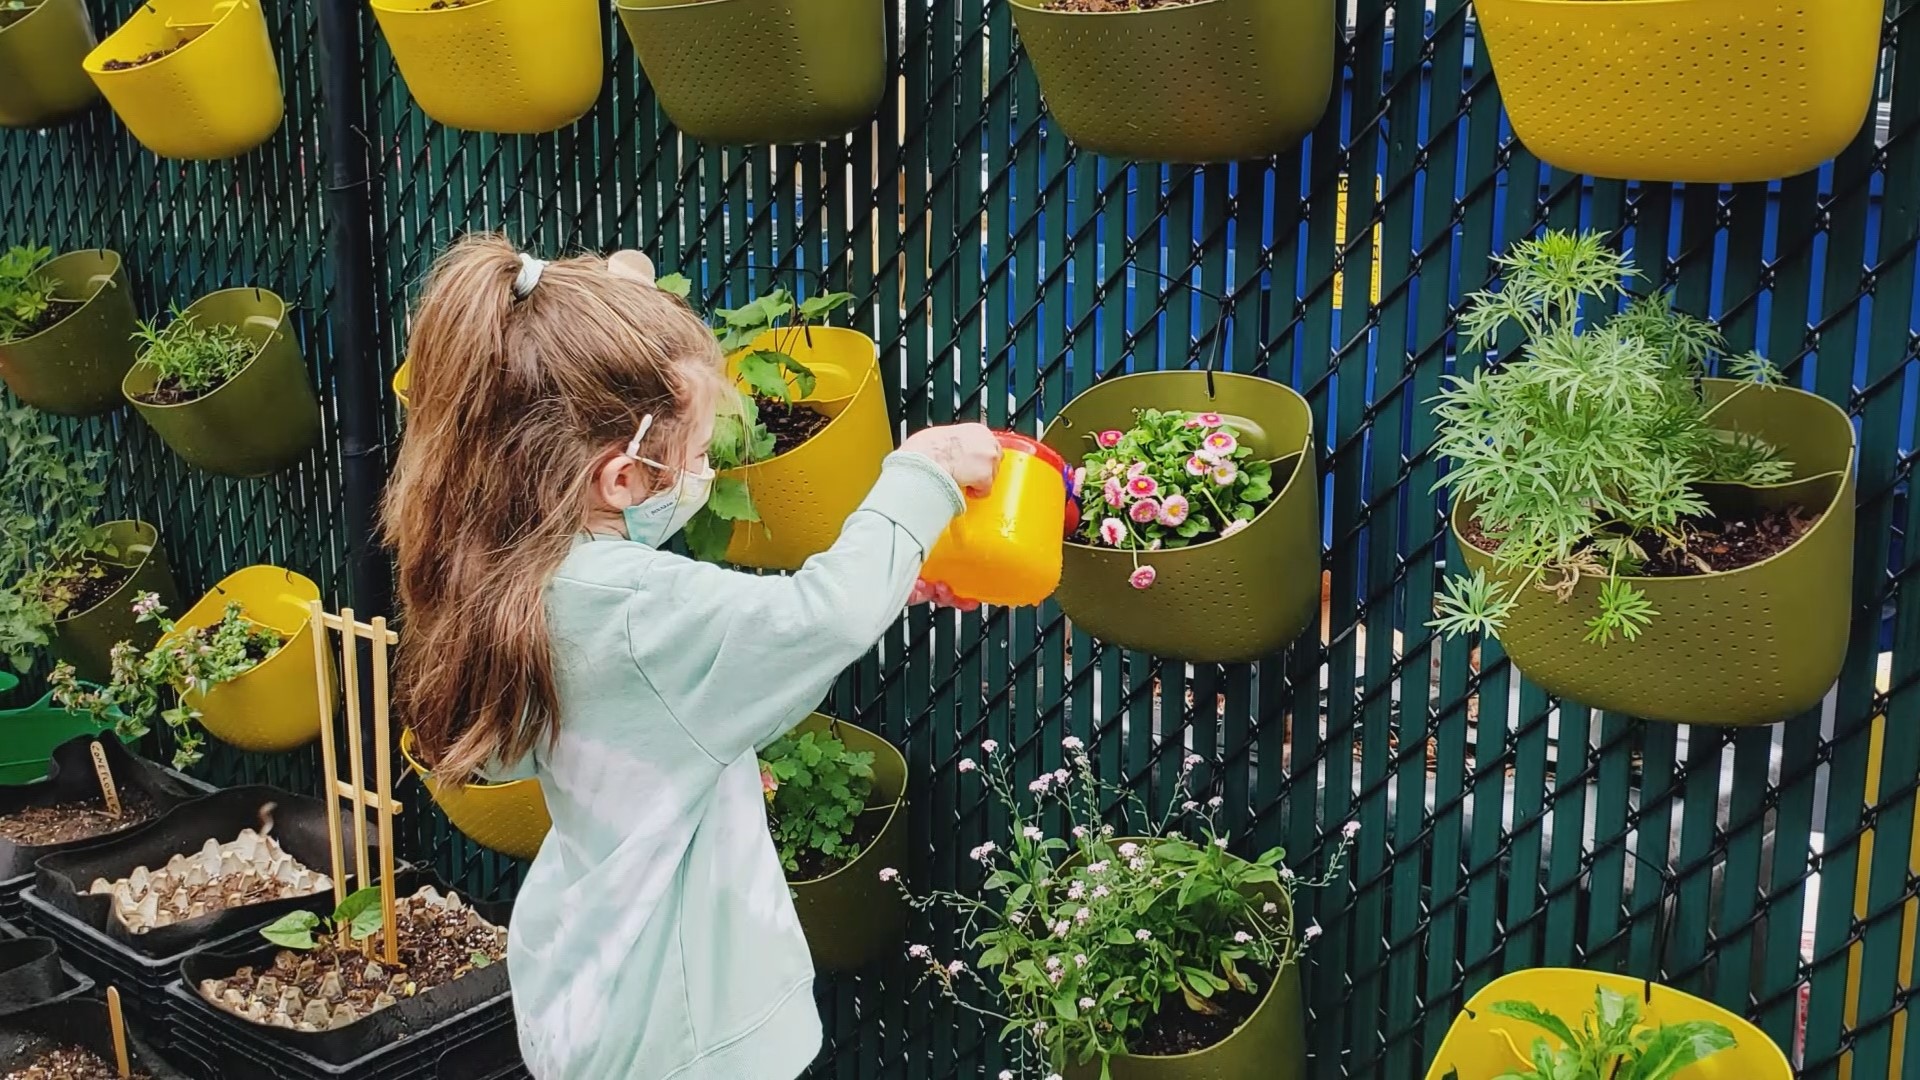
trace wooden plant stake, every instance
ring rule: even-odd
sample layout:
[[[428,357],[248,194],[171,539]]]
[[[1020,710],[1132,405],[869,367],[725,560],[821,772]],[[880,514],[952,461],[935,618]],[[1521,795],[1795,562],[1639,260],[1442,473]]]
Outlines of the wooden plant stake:
[[[106,811],[110,817],[117,819],[122,816],[123,808],[117,790],[117,785],[112,774],[104,746],[98,739],[90,743],[92,761],[101,790]]]
[[[338,615],[329,614],[317,600],[310,603],[310,617],[318,670],[326,671],[328,630],[341,633],[340,655],[348,741],[350,783],[340,780],[335,735],[331,721],[321,724],[321,744],[328,802],[344,798],[353,806],[355,882],[362,889],[371,881],[370,858],[366,834],[366,808],[370,805],[376,809],[385,962],[390,965],[399,963],[396,914],[393,818],[403,808],[392,798],[392,737],[390,715],[389,651],[399,640],[380,616],[367,623],[356,622],[351,608],[343,608]],[[362,712],[359,694],[358,641],[371,641],[373,660],[373,744],[376,790],[370,791],[364,787]],[[327,815],[336,907],[347,898],[344,831],[337,811]],[[330,716],[331,688],[325,678],[317,681],[322,716]]]
[[[121,1000],[117,987],[109,986],[106,995],[118,1074],[122,1080],[127,1080],[131,1074],[126,1032]]]

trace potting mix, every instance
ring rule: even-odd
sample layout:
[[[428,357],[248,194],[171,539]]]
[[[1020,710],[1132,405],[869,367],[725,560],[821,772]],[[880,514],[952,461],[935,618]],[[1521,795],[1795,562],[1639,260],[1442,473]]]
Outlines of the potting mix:
[[[63,1047],[44,1054],[24,1068],[8,1072],[1,1080],[117,1080],[121,1075],[115,1066],[105,1061],[91,1051],[78,1047]],[[134,1069],[129,1075],[129,1080],[150,1080],[150,1074]]]
[[[332,888],[332,879],[303,865],[270,837],[247,828],[226,845],[209,838],[199,852],[191,856],[174,854],[164,868],[135,867],[128,876],[111,882],[96,877],[88,893],[112,895],[114,917],[136,934],[224,910],[277,900],[309,896]]]

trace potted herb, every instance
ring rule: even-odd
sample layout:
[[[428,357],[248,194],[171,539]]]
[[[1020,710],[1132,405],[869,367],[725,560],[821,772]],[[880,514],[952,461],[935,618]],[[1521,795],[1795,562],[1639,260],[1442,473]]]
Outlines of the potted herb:
[[[411,730],[402,730],[398,750],[414,774],[420,778],[450,824],[474,843],[512,858],[530,860],[536,856],[552,823],[539,780],[531,775],[493,780],[470,777],[463,783],[449,783],[434,775],[418,756]]]
[[[120,254],[104,249],[77,251],[49,260],[50,248],[15,248],[0,257],[0,378],[17,397],[36,408],[63,415],[82,416],[109,411],[120,403],[119,385],[134,358],[130,337],[137,322]]]
[[[662,110],[677,128],[694,138],[713,143],[750,145],[813,142],[838,138],[868,121],[883,99],[887,80],[887,20],[881,0],[811,0],[803,6],[778,0],[617,0],[616,9]]]
[[[1468,574],[1454,576],[1436,602],[1437,629],[1496,636],[1526,677],[1555,694],[1602,709],[1673,722],[1743,725],[1781,720],[1817,704],[1837,677],[1847,645],[1854,527],[1854,429],[1844,411],[1816,396],[1778,385],[1775,369],[1759,356],[1721,357],[1721,337],[1711,325],[1672,311],[1661,294],[1636,300],[1618,315],[1606,315],[1634,271],[1595,234],[1552,233],[1520,244],[1506,258],[1503,290],[1474,296],[1462,321],[1466,350],[1484,349],[1509,327],[1524,339],[1520,358],[1452,381],[1437,403],[1438,449],[1447,459],[1454,536]],[[1711,365],[1730,377],[1706,378]]]
[[[174,315],[165,328],[143,322],[136,339],[142,344],[138,359],[123,381],[122,393],[163,440],[192,465],[227,475],[249,477],[267,476],[299,460],[320,441],[320,408],[288,319],[289,308],[280,297],[263,289],[242,287],[208,294]]]
[[[685,527],[687,547],[696,558],[770,569],[797,569],[807,558],[829,547],[874,482],[892,442],[874,341],[858,331],[819,325],[819,321],[852,299],[849,293],[828,293],[798,301],[787,290],[777,289],[740,308],[716,310],[718,336],[741,389],[738,408],[725,410],[717,421],[708,459],[718,474],[709,503]],[[661,277],[659,287],[685,297],[690,283],[678,274]]]
[[[1435,1056],[1426,1080],[1627,1080],[1709,1080],[1712,1076],[1745,1080],[1790,1080],[1793,1073],[1780,1049],[1757,1027],[1721,1007],[1663,985],[1616,974],[1544,968],[1514,972],[1492,982],[1476,993],[1453,1024]]]
[[[1099,781],[1077,737],[1063,740],[1072,767],[1041,774],[1018,796],[996,743],[982,743],[983,764],[963,758],[959,771],[980,774],[1006,812],[1011,835],[1005,848],[988,841],[969,853],[988,874],[979,895],[944,892],[913,900],[917,907],[950,907],[962,929],[963,947],[979,949],[972,961],[943,958],[927,945],[909,945],[908,956],[926,965],[927,977],[957,1004],[999,1023],[1004,1037],[1035,1051],[1047,1067],[1074,1080],[1173,1080],[1304,1074],[1306,1039],[1298,966],[1306,946],[1320,930],[1295,923],[1294,890],[1330,882],[1358,825],[1347,825],[1324,878],[1305,882],[1283,865],[1284,852],[1274,848],[1249,861],[1227,853],[1228,837],[1213,822],[1220,798],[1201,803],[1187,794],[1196,756],[1189,756],[1165,811],[1137,838],[1102,822],[1106,805],[1143,820],[1149,814],[1137,795]],[[976,989],[990,996],[992,1005],[975,1005]],[[879,871],[885,881],[899,879],[892,867]]]
[[[160,157],[193,160],[223,159],[241,155],[265,142],[280,125],[285,111],[282,90],[271,38],[259,0],[146,0],[112,34],[84,58],[84,68],[126,127],[141,144]]]
[[[109,677],[113,645],[126,639],[145,647],[157,638],[158,630],[137,625],[130,608],[132,595],[147,591],[168,599],[175,595],[171,573],[153,526],[136,520],[96,524],[95,515],[106,490],[100,476],[103,454],[82,453],[47,430],[32,410],[0,401],[0,524],[0,642],[0,650],[17,670],[26,671],[41,648],[76,668],[80,677],[98,682]]]
[[[1033,65],[1048,110],[1066,134],[1083,148],[1111,157],[1156,162],[1221,162],[1262,158],[1290,149],[1317,124],[1332,97],[1337,8],[1327,3],[1272,3],[1265,0],[1014,0],[1011,8],[1020,41]]]
[[[374,0],[372,10],[411,94],[424,113],[439,123],[466,130],[535,135],[570,125],[586,112],[599,96],[604,69],[599,6],[592,0]]]
[[[1512,128],[1530,152],[1560,169],[1620,179],[1713,183],[1767,180],[1805,172],[1838,154],[1860,131],[1872,103],[1881,42],[1882,0],[1616,0],[1570,3],[1561,0],[1475,0],[1480,30]]]
[[[1312,622],[1318,610],[1320,526],[1311,414],[1303,398],[1281,383],[1246,375],[1192,371],[1142,373],[1103,380],[1064,406],[1042,436],[1072,466],[1081,525],[1065,547],[1061,583],[1054,597],[1071,621],[1102,640],[1163,656],[1198,662],[1254,661],[1282,649]]]
[[[81,114],[99,94],[80,66],[95,44],[94,31],[84,0],[0,0],[0,70],[8,74],[0,83],[0,127],[37,128],[52,125]]]
[[[905,797],[907,765],[899,751],[879,735],[816,713],[761,753],[762,782],[767,794],[769,826],[794,894],[795,906],[816,965],[830,971],[853,971],[898,947],[908,911],[893,888],[869,870],[906,862]]]

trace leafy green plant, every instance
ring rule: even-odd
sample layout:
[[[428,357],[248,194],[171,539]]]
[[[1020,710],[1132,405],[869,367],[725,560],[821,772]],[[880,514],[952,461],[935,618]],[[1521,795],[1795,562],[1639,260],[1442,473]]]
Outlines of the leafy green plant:
[[[106,490],[102,477],[103,454],[86,452],[54,435],[37,412],[8,397],[0,397],[0,651],[18,671],[28,670],[37,651],[48,643],[55,620],[65,615],[89,583],[103,577],[121,554],[106,530],[95,524],[95,515]]]
[[[330,916],[325,918],[306,910],[291,912],[261,930],[261,935],[274,944],[298,951],[309,951],[318,947],[320,939],[315,936],[316,930],[342,944],[348,940],[363,941],[380,932],[383,926],[382,893],[378,885],[360,889],[345,897]]]
[[[163,329],[150,321],[140,323],[133,339],[141,344],[138,361],[149,366],[155,374],[155,388],[151,395],[165,395],[171,403],[196,399],[219,388],[243,371],[256,352],[256,345],[239,330],[222,324],[203,326],[176,306],[171,311],[171,320]]]
[[[1688,550],[1699,521],[1711,512],[1698,486],[1709,481],[1767,485],[1791,479],[1791,465],[1753,436],[1717,429],[1714,413],[1739,394],[1773,386],[1779,373],[1761,356],[1720,357],[1723,341],[1714,325],[1672,310],[1664,293],[1636,299],[1613,313],[1635,268],[1594,233],[1552,232],[1524,243],[1499,261],[1506,271],[1502,290],[1472,296],[1460,323],[1467,351],[1485,351],[1511,330],[1522,339],[1522,358],[1457,378],[1436,398],[1437,448],[1451,466],[1439,484],[1469,504],[1503,580],[1454,577],[1436,603],[1434,626],[1450,634],[1474,632],[1497,636],[1521,589],[1537,587],[1568,601],[1582,579],[1603,579],[1598,610],[1587,623],[1587,640],[1603,646],[1621,637],[1632,641],[1658,613],[1630,580],[1654,553],[1698,561]],[[1746,383],[1715,404],[1705,400],[1700,380],[1717,357],[1722,374]]]
[[[709,563],[723,561],[737,522],[760,522],[744,480],[724,473],[775,455],[776,439],[762,419],[762,401],[790,408],[815,391],[816,375],[792,354],[809,329],[852,300],[851,293],[831,292],[798,301],[788,289],[776,289],[737,309],[715,309],[716,333],[723,351],[730,355],[751,348],[762,335],[773,334],[772,347],[748,350],[738,361],[737,372],[745,388],[717,419],[708,453],[709,463],[718,473],[707,505],[687,523],[684,533],[690,554]],[[667,274],[658,279],[656,286],[684,300],[691,295],[691,281],[681,274]]]
[[[39,331],[43,320],[54,301],[58,283],[39,270],[51,254],[50,248],[13,247],[0,256],[0,343],[21,339]],[[0,15],[4,15],[5,9],[0,7]]]
[[[1072,475],[1072,487],[1083,508],[1081,534],[1086,543],[1135,552],[1135,568],[1129,579],[1136,589],[1150,588],[1157,576],[1153,566],[1138,563],[1138,552],[1180,548],[1232,535],[1247,526],[1274,497],[1272,462],[1255,459],[1241,432],[1218,414],[1147,410],[1138,411],[1136,424],[1127,430],[1106,430],[1088,436],[1097,444]]]
[[[1273,848],[1248,861],[1231,856],[1213,817],[1224,801],[1215,796],[1203,805],[1187,795],[1198,755],[1188,755],[1166,809],[1155,818],[1131,790],[1100,782],[1078,738],[1062,741],[1073,767],[1040,774],[1018,796],[996,742],[981,743],[985,765],[963,758],[958,771],[981,774],[1011,823],[1008,845],[986,842],[969,854],[987,872],[979,896],[945,891],[907,899],[918,908],[944,907],[954,911],[962,946],[980,950],[974,963],[941,959],[929,945],[910,944],[908,956],[925,964],[928,978],[959,1006],[1001,1022],[1001,1036],[1034,1047],[1053,1071],[1099,1059],[1105,1077],[1112,1055],[1124,1053],[1167,1010],[1218,1015],[1229,994],[1256,995],[1297,961],[1320,927],[1296,927],[1293,895],[1299,887],[1324,885],[1336,875],[1358,823],[1346,825],[1323,878],[1308,882],[1283,865],[1284,850]],[[1102,821],[1107,806],[1115,806],[1147,839],[1126,839]],[[896,868],[884,868],[881,880],[899,881]],[[981,993],[996,1001],[992,1007],[974,1004]]]
[[[95,687],[80,682],[74,669],[66,663],[57,665],[49,681],[56,702],[64,708],[91,715],[99,724],[115,726],[122,736],[133,740],[148,733],[147,719],[157,712],[173,734],[176,746],[173,763],[183,769],[200,761],[205,736],[198,724],[202,714],[185,703],[185,692],[204,693],[253,669],[286,643],[277,631],[249,622],[240,603],[229,603],[220,621],[211,627],[178,628],[154,593],[142,593],[132,604],[138,623],[156,623],[162,635],[154,646],[145,652],[123,640],[111,650],[111,674],[107,686]],[[163,693],[172,695],[173,705],[162,708]]]
[[[850,861],[859,854],[859,845],[853,839],[860,814],[866,809],[873,784],[873,753],[850,751],[843,741],[831,735],[808,732],[779,739],[761,755],[762,781],[769,800],[769,823],[782,865],[789,874],[801,871],[801,858],[810,856],[812,868],[829,870]]]
[[[1506,1001],[1491,1004],[1488,1011],[1542,1028],[1561,1043],[1557,1050],[1544,1038],[1536,1038],[1522,1069],[1505,1072],[1494,1080],[1671,1080],[1691,1065],[1737,1045],[1729,1029],[1713,1021],[1691,1021],[1648,1028],[1642,1026],[1642,1011],[1637,1000],[1597,987],[1595,1009],[1584,1014],[1577,1030],[1557,1015],[1530,1002]]]

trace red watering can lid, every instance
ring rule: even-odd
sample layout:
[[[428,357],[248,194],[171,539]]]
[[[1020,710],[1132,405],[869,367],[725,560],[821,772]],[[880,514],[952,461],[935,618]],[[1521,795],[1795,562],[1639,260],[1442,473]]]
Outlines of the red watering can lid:
[[[1010,432],[995,432],[996,437],[1003,449],[1027,453],[1038,458],[1064,474],[1066,467],[1065,459],[1054,449],[1028,436]]]

